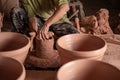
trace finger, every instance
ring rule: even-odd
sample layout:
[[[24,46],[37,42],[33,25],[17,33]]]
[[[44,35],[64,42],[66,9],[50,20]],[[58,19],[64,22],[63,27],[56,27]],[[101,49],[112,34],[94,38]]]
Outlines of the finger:
[[[41,32],[41,36],[43,40],[46,40],[45,33],[43,32]]]
[[[49,34],[49,39],[52,39],[53,37],[53,33],[51,32],[47,33]]]

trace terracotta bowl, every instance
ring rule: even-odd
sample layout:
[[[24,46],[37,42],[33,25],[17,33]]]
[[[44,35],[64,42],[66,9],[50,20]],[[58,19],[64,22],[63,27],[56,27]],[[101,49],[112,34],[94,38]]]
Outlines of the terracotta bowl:
[[[60,68],[57,73],[57,80],[120,80],[120,70],[113,66],[107,63],[101,62],[103,61],[93,60],[79,59],[80,60],[75,60],[67,63]]]
[[[0,57],[0,80],[25,80],[26,73],[25,70],[24,66],[22,65],[23,64],[18,61],[12,58],[8,57]]]
[[[0,35],[0,56],[4,56],[11,57],[21,62],[22,63],[24,63],[25,60],[29,50],[30,46],[30,41],[27,37],[23,35],[18,33],[8,32],[1,32]]]
[[[79,59],[92,59],[101,60],[106,50],[107,46],[106,42],[101,38],[100,37],[89,34],[68,34],[70,35],[66,35],[61,37],[57,40],[57,42],[56,46],[61,58],[63,64],[72,60]]]

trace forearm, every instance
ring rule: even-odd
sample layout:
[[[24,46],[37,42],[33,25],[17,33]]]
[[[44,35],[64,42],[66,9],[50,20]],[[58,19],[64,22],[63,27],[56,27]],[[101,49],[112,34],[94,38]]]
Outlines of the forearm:
[[[38,25],[37,18],[35,16],[30,18],[29,19],[29,25],[30,31],[37,32],[38,30],[37,23]]]
[[[69,5],[68,4],[64,4],[64,5],[59,6],[52,16],[44,23],[48,26],[50,26],[54,23],[58,21],[66,14],[69,9]]]

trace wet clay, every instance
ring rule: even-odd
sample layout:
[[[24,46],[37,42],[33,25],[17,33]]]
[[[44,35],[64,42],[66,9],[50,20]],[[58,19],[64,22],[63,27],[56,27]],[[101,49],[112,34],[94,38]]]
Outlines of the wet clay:
[[[81,31],[84,33],[86,33],[93,34],[93,30],[98,27],[98,22],[96,16],[92,15],[91,16],[87,16],[81,19],[81,24],[80,22],[81,27]]]
[[[96,13],[95,15],[87,16],[81,19],[81,30],[83,33],[87,33],[96,35],[105,34],[113,34],[113,32],[109,24],[109,20],[108,22],[109,16],[109,11],[106,9],[101,9],[97,12]]]
[[[113,34],[113,32],[109,24],[109,20],[108,22],[109,16],[109,11],[106,9],[100,9],[96,14],[95,16],[97,17],[98,25],[98,27],[94,30],[94,34]]]
[[[47,68],[56,68],[60,66],[60,59],[57,51],[55,51],[53,52],[57,55],[50,59],[45,58],[41,58],[34,55],[28,55],[27,60],[26,59],[27,64],[29,64],[34,67]]]
[[[54,47],[54,37],[53,39],[54,34],[51,32],[49,32],[47,33],[48,39],[43,39],[42,34],[38,33],[35,37],[35,43],[36,41],[35,48],[35,53],[33,55],[29,55],[27,59],[27,63],[28,63],[36,67],[44,68],[53,67],[58,67],[60,62],[59,58],[58,53],[55,49],[54,51],[53,45]],[[34,35],[32,34],[34,33],[31,34],[33,37],[31,39],[33,42]]]
[[[56,54],[54,52],[54,47],[53,49],[54,43],[54,36],[53,38],[54,34],[52,32],[48,32],[48,34],[47,34],[49,38],[50,39],[44,39],[43,40],[42,35],[37,35],[36,38],[36,56],[42,58],[50,58],[55,56]]]

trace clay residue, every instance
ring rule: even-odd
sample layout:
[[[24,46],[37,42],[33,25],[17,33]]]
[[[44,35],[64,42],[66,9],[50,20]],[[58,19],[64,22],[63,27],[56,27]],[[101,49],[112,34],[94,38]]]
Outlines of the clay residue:
[[[106,9],[101,9],[97,12],[96,13],[96,14],[91,16],[87,16],[82,19],[81,22],[81,31],[85,33],[88,33],[96,35],[103,34],[113,34],[113,32],[109,24],[109,20],[108,22],[109,16],[109,11]]]

